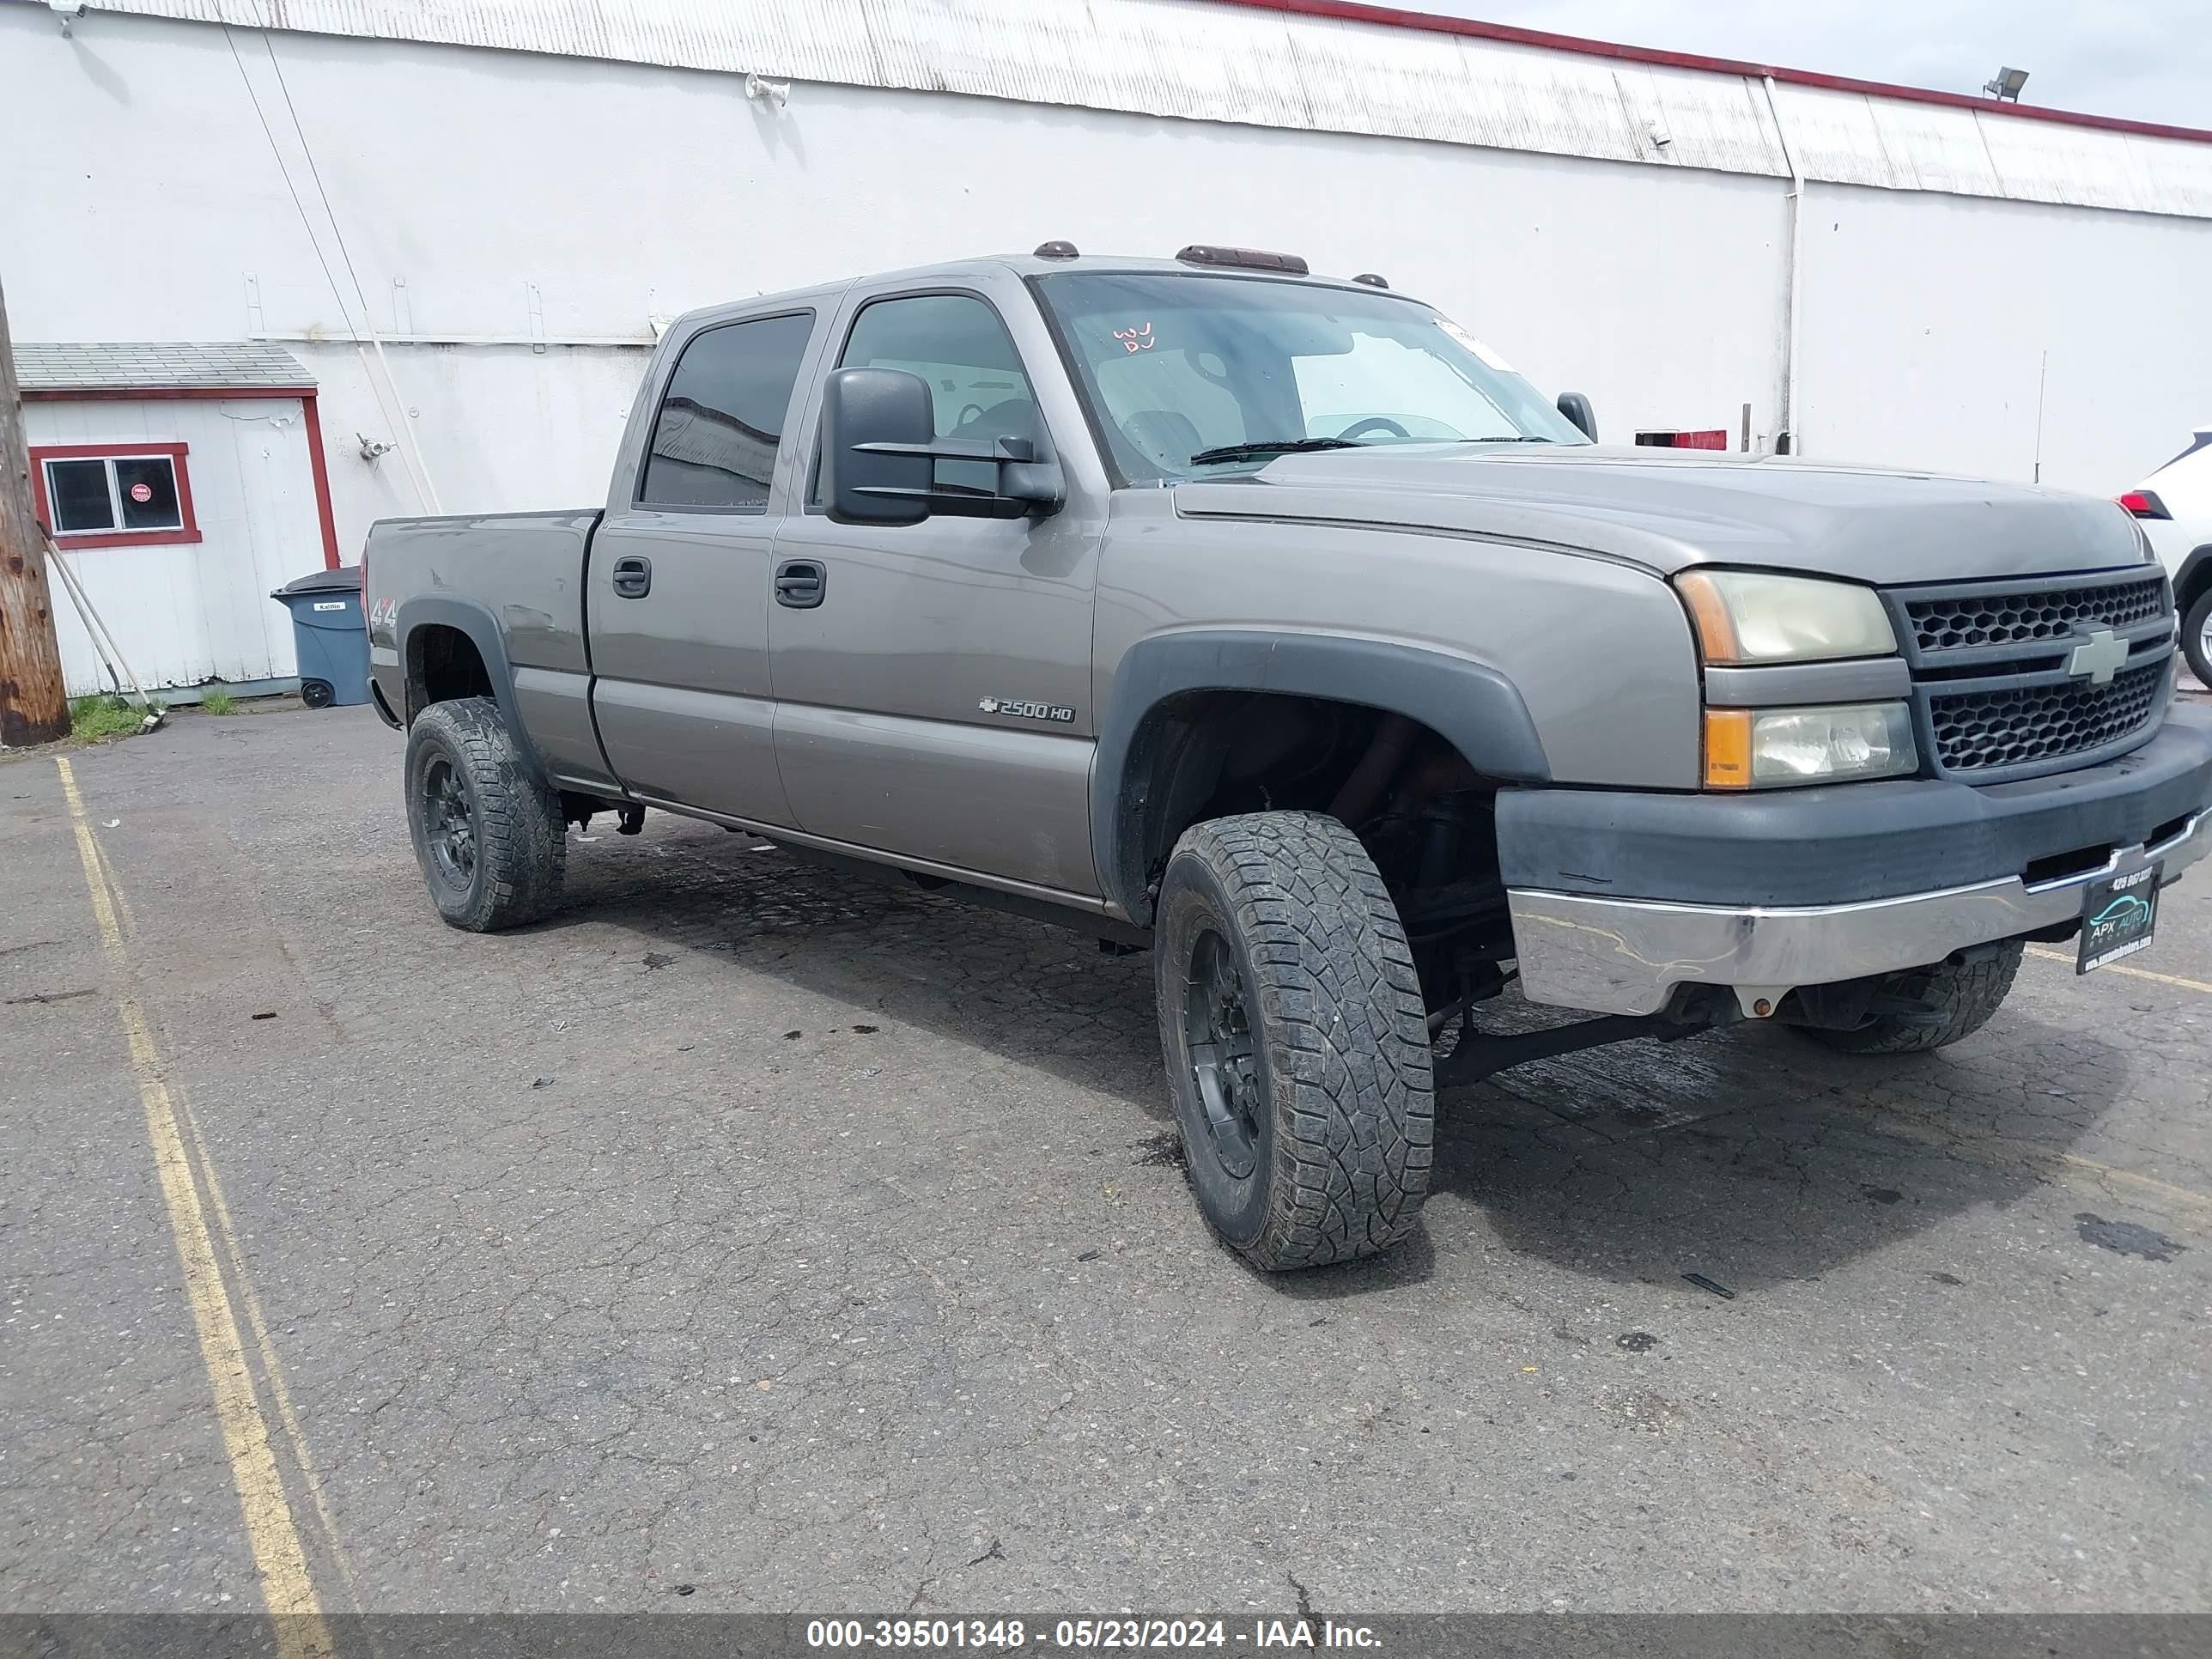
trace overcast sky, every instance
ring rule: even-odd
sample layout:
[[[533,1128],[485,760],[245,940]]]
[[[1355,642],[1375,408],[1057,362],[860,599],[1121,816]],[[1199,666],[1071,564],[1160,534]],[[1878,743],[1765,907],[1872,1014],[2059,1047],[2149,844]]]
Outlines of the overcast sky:
[[[1664,5],[1648,0],[1396,0],[1408,8],[1627,43],[1972,94],[2004,64],[2030,70],[2023,102],[2199,128],[2212,128],[2212,16],[2204,0],[1686,0]]]

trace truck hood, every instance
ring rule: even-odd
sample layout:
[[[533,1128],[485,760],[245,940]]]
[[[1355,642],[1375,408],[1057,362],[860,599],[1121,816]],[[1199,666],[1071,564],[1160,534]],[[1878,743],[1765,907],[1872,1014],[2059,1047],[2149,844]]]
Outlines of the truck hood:
[[[1283,456],[1249,476],[1185,483],[1174,489],[1176,511],[1185,515],[1393,526],[1545,544],[1628,561],[1666,575],[1705,562],[1783,569],[1890,585],[2096,569],[2140,563],[2145,556],[2134,523],[2115,502],[2055,490],[1952,477],[1729,453],[1612,447],[1415,444]]]

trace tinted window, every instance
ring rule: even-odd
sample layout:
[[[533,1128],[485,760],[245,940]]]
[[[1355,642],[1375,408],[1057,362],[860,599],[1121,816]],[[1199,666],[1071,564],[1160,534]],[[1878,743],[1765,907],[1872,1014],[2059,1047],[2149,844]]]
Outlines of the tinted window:
[[[995,310],[971,295],[933,295],[878,301],[859,313],[839,366],[897,368],[921,376],[932,389],[937,436],[978,441],[1018,435],[1042,445],[1045,435],[1019,356]],[[939,486],[989,492],[996,487],[996,469],[990,462],[939,461],[936,471]]]
[[[46,463],[48,491],[53,523],[51,527],[55,534],[106,532],[115,528],[113,507],[109,490],[106,462],[100,459],[52,460]]]
[[[165,457],[117,459],[113,465],[123,527],[126,529],[159,529],[180,527],[181,522],[175,475],[172,461]]]
[[[706,331],[685,347],[661,402],[637,496],[646,505],[763,510],[784,422],[813,322],[811,313],[733,324]]]

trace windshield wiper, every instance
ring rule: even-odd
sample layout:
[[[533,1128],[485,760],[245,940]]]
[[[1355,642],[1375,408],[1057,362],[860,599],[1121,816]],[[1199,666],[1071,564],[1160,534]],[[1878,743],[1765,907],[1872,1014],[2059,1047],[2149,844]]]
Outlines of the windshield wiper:
[[[1190,457],[1188,464],[1195,465],[1219,462],[1255,459],[1279,454],[1370,447],[1353,441],[1326,437],[1259,441],[1221,446],[1200,451]]]

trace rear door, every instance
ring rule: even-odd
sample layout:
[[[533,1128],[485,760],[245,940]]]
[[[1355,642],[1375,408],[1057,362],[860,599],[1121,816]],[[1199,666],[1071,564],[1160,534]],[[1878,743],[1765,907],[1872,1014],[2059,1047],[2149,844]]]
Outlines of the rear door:
[[[790,308],[709,321],[655,360],[672,366],[653,405],[641,401],[634,420],[651,422],[641,453],[617,466],[615,494],[592,543],[586,582],[595,716],[611,770],[632,795],[781,826],[792,823],[774,756],[767,623],[770,553],[788,489],[784,433],[818,325],[814,309]]]
[[[1088,783],[1097,725],[1091,699],[1091,602],[1107,495],[1079,412],[1033,298],[1009,271],[980,272],[960,284],[864,283],[847,296],[808,403],[807,502],[787,515],[778,536],[769,630],[777,700],[776,750],[797,827],[817,836],[957,868],[1012,885],[1094,896],[1098,891],[1090,842]],[[1060,460],[1068,483],[1066,505],[1048,518],[1001,520],[939,516],[908,526],[838,526],[818,503],[818,384],[831,366],[889,366],[920,374],[931,385],[939,436],[1028,436]],[[990,488],[991,468],[975,462],[939,462],[939,483]]]

